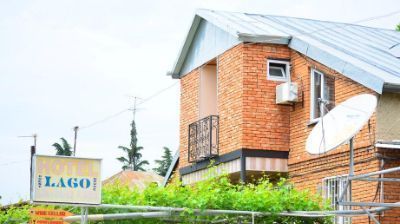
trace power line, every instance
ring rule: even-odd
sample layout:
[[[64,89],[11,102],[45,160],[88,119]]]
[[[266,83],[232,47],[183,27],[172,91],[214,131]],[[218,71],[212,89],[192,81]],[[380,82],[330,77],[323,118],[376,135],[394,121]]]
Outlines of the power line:
[[[105,118],[102,119],[91,123],[85,126],[79,127],[80,130],[87,129],[105,122],[110,120],[128,111],[132,110],[132,108],[130,107],[120,111],[105,117]],[[149,101],[157,96],[173,87],[178,83],[180,82],[178,81],[169,86],[160,90],[146,98],[145,98],[138,103],[136,104],[139,105],[140,105],[148,101]]]
[[[14,161],[0,164],[0,166],[4,166],[20,163],[29,161],[27,160],[20,160],[18,161]]]
[[[301,32],[295,36],[297,36],[310,35],[316,33],[327,30],[341,29],[346,27],[349,26],[360,23],[379,19],[391,16],[400,13],[400,10],[396,10],[394,11],[386,14],[370,17],[352,22],[350,23],[342,23],[338,25],[331,27],[323,28],[314,30],[310,32]],[[80,129],[84,129],[92,127],[105,122],[113,118],[118,116],[123,113],[130,110],[132,108],[128,108],[114,114],[106,117],[105,118],[98,121],[92,123],[86,126],[81,127]],[[161,90],[137,103],[137,105],[140,105],[148,101],[169,89],[176,85],[179,82],[176,82],[171,85]],[[276,38],[275,40],[279,40],[279,38]],[[268,39],[270,41],[275,39]],[[249,44],[255,44],[253,43],[246,43]]]
[[[336,25],[329,27],[322,28],[316,29],[312,31],[308,32],[304,31],[299,33],[295,35],[297,37],[302,36],[306,36],[317,33],[323,31],[333,30],[338,29],[342,29],[349,26],[354,25],[365,22],[381,19],[387,17],[400,13],[400,9],[399,9],[386,14],[370,17],[363,19],[351,22],[345,23],[340,23]],[[264,40],[271,41],[279,40],[282,38],[273,38],[269,39],[270,38]],[[253,42],[251,43],[246,43],[246,45],[257,44],[260,42]]]
[[[146,98],[142,100],[136,105],[140,105],[152,99],[157,96],[173,87],[180,82],[178,81],[169,86],[163,89],[161,89],[161,90]]]
[[[357,24],[369,21],[371,21],[387,17],[400,13],[400,10],[397,10],[386,14],[380,15],[359,20],[348,23],[341,23],[335,26],[324,28],[314,30],[309,32],[305,32],[301,33],[298,35],[297,36],[307,35],[317,33],[321,31],[329,30],[340,29]]]
[[[129,111],[130,108],[125,108],[127,109],[124,109],[114,114],[107,116],[104,118],[100,120],[94,122],[88,125],[84,126],[83,126],[79,129],[81,130],[85,129],[90,128],[97,125],[105,122],[122,114],[125,112]]]
[[[400,10],[397,10],[386,14],[377,16],[364,19],[357,21],[353,22],[355,23],[359,23],[375,20],[387,17],[400,13]]]

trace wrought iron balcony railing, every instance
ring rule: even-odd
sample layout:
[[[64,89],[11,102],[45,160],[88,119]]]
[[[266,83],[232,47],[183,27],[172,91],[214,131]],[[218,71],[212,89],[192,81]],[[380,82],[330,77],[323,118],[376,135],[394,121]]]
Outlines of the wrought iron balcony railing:
[[[211,115],[200,120],[189,125],[188,146],[188,161],[192,163],[192,162],[196,162],[217,156],[219,153],[219,147],[218,149],[219,141],[219,117],[216,115]]]

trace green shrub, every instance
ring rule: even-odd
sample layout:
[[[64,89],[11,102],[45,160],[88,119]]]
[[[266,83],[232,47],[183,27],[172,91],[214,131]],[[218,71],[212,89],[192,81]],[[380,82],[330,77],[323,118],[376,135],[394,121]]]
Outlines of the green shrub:
[[[277,183],[273,184],[266,178],[261,179],[255,184],[231,184],[228,177],[222,175],[222,177],[210,179],[190,186],[189,185],[183,186],[179,183],[173,183],[164,188],[155,185],[151,185],[142,191],[129,189],[129,187],[116,184],[104,187],[102,194],[102,204],[109,204],[136,205],[160,206],[186,208],[184,212],[178,214],[178,218],[185,223],[192,223],[195,219],[210,220],[208,221],[226,219],[228,223],[233,222],[238,219],[238,216],[227,215],[209,216],[198,214],[194,214],[193,209],[217,209],[268,212],[273,214],[262,217],[256,217],[256,223],[330,223],[329,218],[324,218],[283,217],[276,215],[278,212],[289,211],[315,211],[328,209],[327,205],[324,205],[320,196],[304,191],[297,190],[286,180],[282,179]],[[29,205],[18,210],[11,209],[6,212],[0,213],[0,223],[8,217],[17,218],[27,220],[28,216]],[[118,209],[103,209],[89,208],[89,214],[132,212],[132,211]],[[98,222],[101,223],[164,223],[160,220],[134,220]],[[251,221],[251,217],[245,216],[241,216],[242,221]],[[78,208],[74,208],[73,213],[80,214]]]
[[[0,210],[0,223],[5,224],[18,224],[26,222],[28,222],[29,218],[29,210],[32,206],[29,204],[24,204],[26,205],[12,206],[9,208],[2,210]]]

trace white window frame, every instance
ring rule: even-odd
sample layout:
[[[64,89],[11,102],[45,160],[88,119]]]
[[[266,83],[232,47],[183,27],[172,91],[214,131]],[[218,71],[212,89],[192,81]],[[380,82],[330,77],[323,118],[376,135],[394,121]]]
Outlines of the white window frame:
[[[329,191],[331,190],[329,184],[331,184],[335,181],[339,181],[338,185],[339,187],[338,192],[337,190],[338,195],[335,194],[336,192],[335,193],[334,191],[334,197],[339,197],[341,192],[344,188],[346,184],[346,180],[348,179],[348,175],[341,175],[337,176],[327,177],[322,180],[323,194],[322,196],[324,200],[331,199],[326,196],[331,195]],[[333,224],[351,224],[352,222],[351,217],[335,216],[333,220]],[[346,195],[344,195],[344,201],[351,201],[352,196],[350,190],[348,190],[352,187],[350,183],[347,189]],[[339,205],[337,209],[338,210],[349,210],[349,208],[344,207],[346,206]],[[332,205],[336,202],[332,201],[331,201]]]
[[[310,77],[311,77],[310,91],[311,95],[310,100],[310,121],[312,122],[316,122],[320,120],[320,117],[315,117],[314,109],[315,105],[314,103],[315,101],[315,90],[314,92],[315,84],[315,78],[314,73],[318,73],[321,77],[321,92],[320,94],[323,98],[325,95],[324,96],[325,92],[325,74],[315,69],[311,69]],[[320,110],[320,108],[317,109]]]
[[[288,81],[290,78],[290,63],[289,61],[279,60],[268,59],[267,62],[267,78],[268,80],[277,81]],[[271,76],[269,72],[270,64],[270,63],[281,64],[285,65],[286,72],[283,71],[284,76],[283,78],[274,76]],[[283,68],[277,67],[278,68],[282,69]],[[273,65],[272,67],[274,67]]]

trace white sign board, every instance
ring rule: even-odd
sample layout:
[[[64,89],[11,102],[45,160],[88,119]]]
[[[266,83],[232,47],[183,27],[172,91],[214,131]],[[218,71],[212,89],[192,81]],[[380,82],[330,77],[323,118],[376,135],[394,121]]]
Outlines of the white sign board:
[[[72,157],[62,156],[53,156],[35,155],[33,159],[33,172],[32,177],[33,191],[31,201],[36,202],[67,203],[70,204],[101,204],[101,159],[92,159]]]

